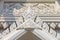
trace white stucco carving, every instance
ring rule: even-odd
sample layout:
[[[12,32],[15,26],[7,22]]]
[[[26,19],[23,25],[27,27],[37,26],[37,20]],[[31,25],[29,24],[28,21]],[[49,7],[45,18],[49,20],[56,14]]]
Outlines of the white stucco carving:
[[[55,29],[57,26],[56,26],[56,23],[57,23],[56,20],[58,21],[60,21],[59,17],[56,18],[51,16],[60,16],[60,14],[58,15],[58,13],[56,12],[56,10],[55,10],[55,4],[54,3],[6,3],[4,4],[4,7],[2,12],[1,17],[3,17],[1,19],[6,21],[9,20],[8,23],[10,23],[12,25],[10,26],[10,31],[12,32],[12,31],[18,31],[16,29],[20,29],[23,28],[24,30],[26,28],[28,29],[28,28],[33,28],[33,29],[36,29],[39,28],[39,29],[43,29],[39,31],[43,31],[44,30],[44,32],[48,32],[48,33],[53,36],[51,38],[54,36],[55,37],[56,34],[56,31],[55,30],[52,30]],[[3,33],[3,35],[6,35],[7,33],[9,34],[8,32],[9,32],[8,30],[6,30],[2,32]],[[11,20],[15,21],[16,22],[18,27],[16,27],[16,24],[10,21]],[[3,25],[6,28],[8,25],[5,23]],[[41,37],[44,37],[44,39],[47,34],[46,35],[44,34],[44,36]],[[49,35],[48,35],[46,38],[49,39],[50,37],[48,37]],[[57,24],[59,28],[60,27],[60,24],[59,25]],[[7,18],[4,18],[4,17],[7,17]],[[8,17],[10,17],[9,19]],[[18,18],[16,19],[16,17]],[[50,39],[50,40],[52,40],[52,39]],[[48,17],[48,16],[50,16]],[[57,19],[55,20],[55,19]],[[49,22],[47,23],[47,22]],[[52,29],[52,28],[54,28]],[[41,17],[40,17],[41,16]],[[13,18],[12,17],[13,17]],[[49,17],[50,17],[50,18]],[[10,21],[10,22],[9,21]],[[26,31],[26,30],[25,30]],[[49,32],[48,31],[49,31]],[[18,33],[18,32],[17,32]],[[36,33],[37,33],[37,32]],[[43,32],[42,32],[43,33]],[[39,33],[38,33],[39,34]],[[47,37],[48,37],[48,38]],[[53,40],[54,40],[54,39]]]
[[[43,23],[43,28],[44,28],[47,33],[49,29],[49,27],[47,23]]]
[[[56,14],[54,13],[56,11],[54,10],[54,6],[55,4],[53,3],[50,4],[50,3],[44,3],[42,4],[42,3],[29,3],[27,4],[27,3],[5,3],[4,9],[5,8],[5,11],[4,11],[5,13],[9,13],[10,14],[10,13],[13,13],[15,7],[17,10],[14,12],[17,13],[19,15],[18,13],[24,13],[24,14],[27,15],[27,14],[25,14],[26,13],[30,12],[31,11],[33,14],[31,14],[32,15],[36,13],[38,14],[41,14],[42,15],[43,14],[43,15],[51,15],[53,13],[53,14]],[[19,10],[17,11],[17,10]],[[29,10],[31,10],[29,11]],[[20,11],[18,12],[18,11]],[[46,11],[45,11],[46,10]],[[16,11],[17,11],[17,12]],[[29,14],[30,14],[30,13]]]
[[[50,26],[51,27],[54,29],[55,29],[56,25],[55,23],[51,23]]]

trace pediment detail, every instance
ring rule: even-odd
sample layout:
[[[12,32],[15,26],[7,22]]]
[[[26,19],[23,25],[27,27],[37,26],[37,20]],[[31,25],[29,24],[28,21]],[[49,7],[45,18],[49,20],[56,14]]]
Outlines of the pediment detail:
[[[24,28],[41,28],[41,26],[35,23],[33,20],[29,19],[26,21],[17,28],[17,29]]]

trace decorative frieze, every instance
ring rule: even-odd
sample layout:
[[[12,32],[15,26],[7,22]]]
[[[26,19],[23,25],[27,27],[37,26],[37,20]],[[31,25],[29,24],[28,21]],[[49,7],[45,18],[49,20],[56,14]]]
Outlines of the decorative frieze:
[[[16,16],[20,16],[23,12],[24,14],[29,12],[26,11],[30,9],[31,9],[31,11],[33,12],[32,15],[33,13],[36,14],[40,16],[59,16],[60,15],[59,12],[55,10],[56,6],[56,4],[54,3],[27,3],[29,4],[25,3],[5,3],[4,6],[3,14],[8,15],[8,13],[11,17]],[[30,7],[30,8],[29,9],[29,7]],[[59,14],[59,15],[58,15],[58,14]]]

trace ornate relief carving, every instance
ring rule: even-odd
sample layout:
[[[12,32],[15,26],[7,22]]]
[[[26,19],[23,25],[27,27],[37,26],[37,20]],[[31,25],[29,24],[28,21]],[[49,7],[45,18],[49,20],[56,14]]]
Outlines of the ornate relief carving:
[[[45,31],[50,32],[52,30],[51,34],[55,35],[57,35],[53,33],[53,30],[56,34],[55,28],[57,27],[55,22],[48,22],[47,24],[46,20],[52,20],[50,19],[54,20],[53,19],[55,20],[55,18],[51,19],[53,18],[41,18],[36,16],[55,16],[55,12],[54,5],[56,4],[52,3],[53,4],[47,3],[27,3],[29,4],[25,3],[5,3],[4,6],[3,14],[1,14],[5,17],[16,17],[18,16],[19,20],[18,18],[18,21],[16,21],[18,25],[18,29],[19,28],[21,28],[19,26],[21,26],[22,29],[22,27],[26,28],[35,28],[36,25],[36,27],[37,28],[42,27],[42,29],[47,30]],[[10,31],[16,28],[16,27],[11,28],[13,27],[9,28],[12,29]],[[16,24],[12,24],[11,26],[15,25]],[[60,24],[57,26],[60,27]],[[21,23],[23,25],[20,25]],[[56,15],[57,17],[57,12]],[[37,25],[35,24],[39,24]],[[14,18],[14,19],[15,19],[16,18]],[[58,17],[58,19],[59,19],[59,18]],[[35,21],[34,22],[34,20],[35,20]],[[46,21],[43,21],[44,20]],[[31,27],[31,26],[32,26],[33,27]],[[40,27],[37,27],[38,26]],[[53,28],[53,26],[54,26],[54,27]]]
[[[15,13],[23,13],[27,12],[28,14],[27,10],[30,10],[31,7],[31,12],[33,9],[33,13],[31,14],[35,13],[33,14],[37,13],[38,16],[39,14],[42,15],[51,15],[55,14],[54,5],[56,4],[52,3],[27,3],[29,4],[25,3],[5,3],[5,7],[4,5],[5,11],[3,12],[8,13],[13,13],[14,9],[17,9],[16,12],[17,10],[20,11]],[[30,8],[29,9],[29,7],[30,7]],[[25,12],[25,10],[26,10],[26,11]]]

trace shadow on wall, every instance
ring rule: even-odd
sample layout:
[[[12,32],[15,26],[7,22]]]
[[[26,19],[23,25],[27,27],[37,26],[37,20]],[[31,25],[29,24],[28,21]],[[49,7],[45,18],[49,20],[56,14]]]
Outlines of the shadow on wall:
[[[60,0],[57,0],[57,1],[60,6]]]

